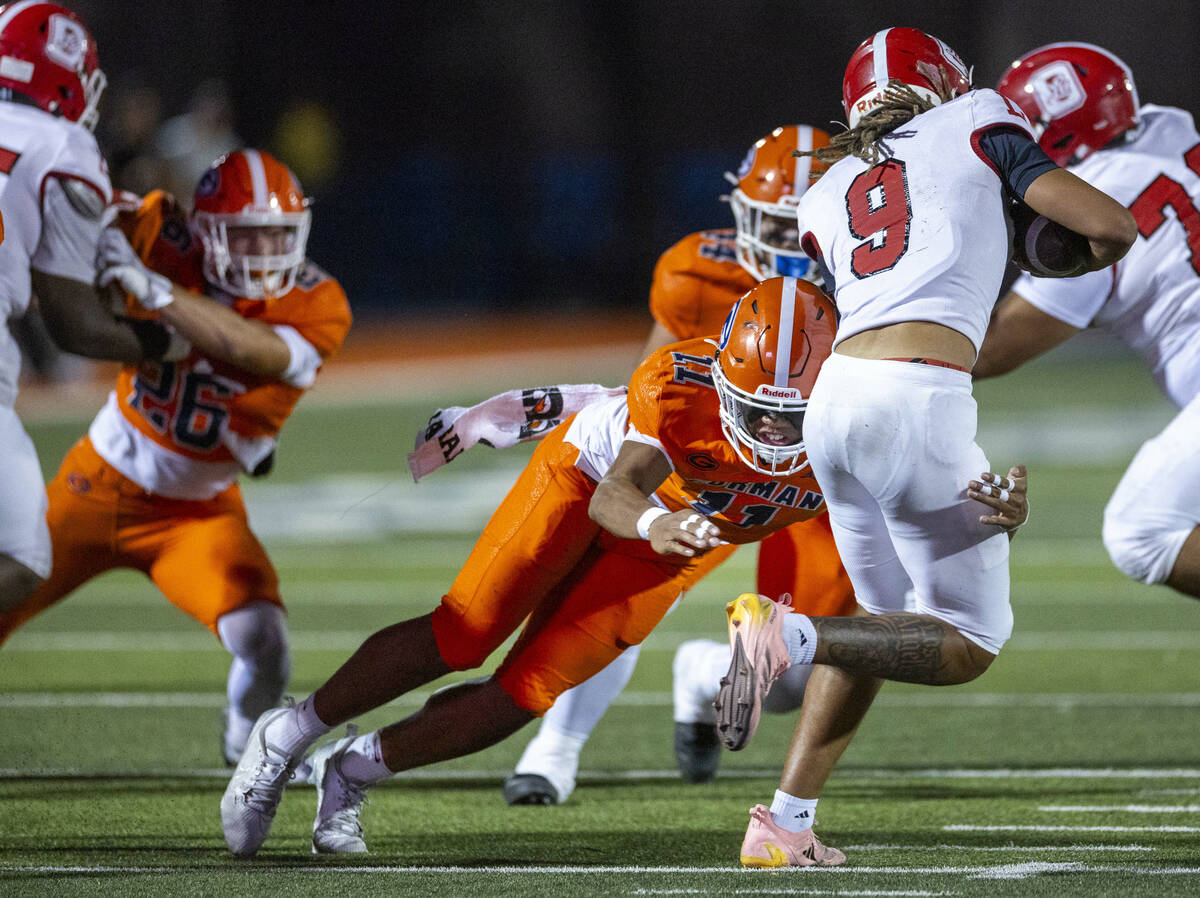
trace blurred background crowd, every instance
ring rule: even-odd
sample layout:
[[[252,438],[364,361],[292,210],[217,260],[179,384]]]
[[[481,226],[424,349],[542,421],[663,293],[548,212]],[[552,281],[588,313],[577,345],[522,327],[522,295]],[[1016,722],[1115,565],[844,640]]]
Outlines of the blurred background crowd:
[[[1063,39],[1096,42],[1123,57],[1135,73],[1143,101],[1200,108],[1200,83],[1189,73],[1200,39],[1200,5],[1169,0],[1051,4],[1043,0],[798,2],[794,0],[613,0],[463,0],[313,4],[268,0],[70,0],[97,38],[109,84],[97,134],[112,168],[114,186],[137,192],[163,185],[187,201],[200,173],[221,153],[241,145],[264,146],[293,168],[315,204],[309,255],[343,282],[359,320],[500,311],[575,312],[643,309],[654,260],[677,239],[698,228],[731,226],[733,217],[716,201],[749,145],[778,124],[839,122],[842,66],[861,38],[886,25],[915,25],[947,40],[974,69],[976,85],[993,86],[1010,60],[1040,44]]]

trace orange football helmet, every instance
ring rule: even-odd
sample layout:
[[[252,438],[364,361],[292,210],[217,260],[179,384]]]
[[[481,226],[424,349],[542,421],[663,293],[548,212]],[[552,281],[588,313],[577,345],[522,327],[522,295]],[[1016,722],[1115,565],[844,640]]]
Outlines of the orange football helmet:
[[[107,81],[100,68],[96,43],[80,18],[72,11],[58,4],[36,0],[22,0],[0,7],[0,89],[25,98],[46,112],[81,124],[90,131],[94,129],[98,116],[98,103]]]
[[[823,130],[804,125],[779,127],[759,140],[750,148],[736,175],[726,173],[726,178],[736,186],[729,197],[737,227],[736,247],[738,261],[744,269],[759,280],[782,276],[793,276],[816,282],[820,278],[816,265],[800,248],[796,211],[797,204],[806,191],[828,167],[811,156],[793,156],[794,150],[808,151],[829,145],[829,135]]]
[[[284,295],[293,288],[298,270],[305,260],[311,213],[298,181],[289,168],[262,150],[243,149],[219,158],[200,180],[195,191],[191,228],[204,249],[204,276],[211,283],[238,297],[266,299]]]
[[[744,463],[760,473],[784,476],[804,470],[808,465],[803,436],[803,417],[819,369],[832,351],[837,319],[834,303],[818,286],[793,276],[765,280],[741,297],[725,321],[711,372],[720,403],[720,417],[723,433]]]

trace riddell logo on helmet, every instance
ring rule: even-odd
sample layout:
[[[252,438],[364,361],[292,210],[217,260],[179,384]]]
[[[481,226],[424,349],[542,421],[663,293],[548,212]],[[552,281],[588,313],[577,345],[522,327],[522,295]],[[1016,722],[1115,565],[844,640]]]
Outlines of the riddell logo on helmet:
[[[802,398],[800,391],[794,388],[778,388],[765,385],[760,385],[756,391],[756,395],[771,398],[789,400],[797,400]]]

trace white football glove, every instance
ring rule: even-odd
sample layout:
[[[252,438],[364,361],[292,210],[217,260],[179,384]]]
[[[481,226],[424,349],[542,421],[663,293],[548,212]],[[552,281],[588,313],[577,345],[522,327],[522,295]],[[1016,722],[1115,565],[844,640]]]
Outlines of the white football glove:
[[[103,288],[115,281],[136,299],[143,308],[149,311],[159,310],[172,303],[171,280],[148,269],[133,250],[122,231],[114,227],[107,227],[101,233],[96,252],[97,286]]]

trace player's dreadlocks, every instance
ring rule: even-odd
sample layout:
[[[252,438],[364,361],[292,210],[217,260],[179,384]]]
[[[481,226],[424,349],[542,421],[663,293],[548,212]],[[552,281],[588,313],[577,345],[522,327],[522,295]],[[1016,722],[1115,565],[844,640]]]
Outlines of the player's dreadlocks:
[[[861,117],[856,127],[831,137],[828,146],[810,151],[793,151],[795,156],[811,155],[829,166],[848,156],[855,156],[874,166],[891,155],[881,139],[919,114],[935,107],[935,103],[919,95],[908,85],[897,79],[891,79],[877,106]],[[945,70],[940,66],[935,69],[925,63],[918,63],[918,70],[930,80],[942,102],[948,102],[953,96]]]

